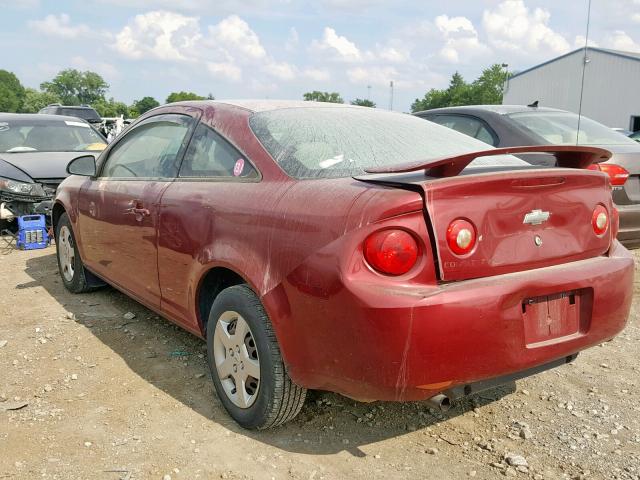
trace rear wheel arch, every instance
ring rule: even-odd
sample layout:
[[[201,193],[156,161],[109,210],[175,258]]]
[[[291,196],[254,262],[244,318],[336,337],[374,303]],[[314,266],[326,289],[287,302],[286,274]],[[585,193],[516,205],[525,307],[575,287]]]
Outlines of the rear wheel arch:
[[[209,318],[209,314],[216,298],[224,289],[235,285],[247,284],[252,288],[250,283],[246,281],[244,277],[228,267],[218,266],[212,266],[201,276],[196,293],[195,304],[199,326],[203,336],[206,336],[207,325]]]

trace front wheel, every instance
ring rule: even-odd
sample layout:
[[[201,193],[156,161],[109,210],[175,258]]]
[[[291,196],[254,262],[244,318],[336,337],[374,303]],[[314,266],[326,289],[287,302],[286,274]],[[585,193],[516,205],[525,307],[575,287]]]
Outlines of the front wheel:
[[[306,397],[306,390],[293,383],[286,372],[279,347],[269,319],[257,295],[246,285],[236,285],[223,290],[217,297],[210,312],[207,331],[208,363],[216,390],[223,405],[237,423],[247,429],[264,429],[276,426],[293,419],[300,412]]]
[[[84,267],[78,250],[70,221],[67,214],[63,213],[58,220],[56,227],[55,237],[56,241],[56,250],[60,275],[64,285],[67,289],[73,293],[82,293],[90,291],[91,287],[87,283]]]

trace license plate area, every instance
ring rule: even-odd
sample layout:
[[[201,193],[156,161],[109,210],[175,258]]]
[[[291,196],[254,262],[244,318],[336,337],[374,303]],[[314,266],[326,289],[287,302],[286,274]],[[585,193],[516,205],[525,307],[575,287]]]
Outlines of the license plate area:
[[[585,334],[588,330],[591,316],[592,296],[592,289],[581,289],[525,299],[522,304],[522,315],[524,324],[525,342],[527,347],[534,348],[569,340]]]

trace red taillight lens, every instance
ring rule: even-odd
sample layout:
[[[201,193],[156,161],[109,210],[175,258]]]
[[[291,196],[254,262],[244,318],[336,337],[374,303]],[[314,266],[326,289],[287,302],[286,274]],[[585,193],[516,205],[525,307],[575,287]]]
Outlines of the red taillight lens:
[[[470,222],[462,219],[456,219],[448,226],[446,237],[448,245],[452,252],[458,255],[463,255],[469,253],[474,248],[476,241],[476,229]]]
[[[595,234],[599,236],[603,235],[606,232],[609,225],[609,216],[607,211],[605,207],[601,205],[597,205],[593,212],[592,219],[592,226]]]
[[[620,166],[613,164],[596,163],[589,166],[588,169],[601,171],[606,174],[610,177],[610,181],[612,186],[620,186],[624,185],[627,180],[629,176],[629,172],[627,170]]]
[[[368,236],[364,243],[364,255],[366,260],[373,268],[382,273],[390,275],[401,275],[408,272],[415,264],[418,258],[419,250],[418,244],[412,235],[404,230],[394,229],[387,229],[375,232]]]

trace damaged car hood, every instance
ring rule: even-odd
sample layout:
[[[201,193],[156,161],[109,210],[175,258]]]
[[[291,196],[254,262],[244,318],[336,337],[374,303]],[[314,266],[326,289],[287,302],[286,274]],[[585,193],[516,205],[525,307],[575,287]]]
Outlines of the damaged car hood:
[[[39,152],[0,153],[0,164],[3,161],[15,167],[19,170],[33,179],[45,180],[46,179],[62,179],[68,176],[66,169],[69,162],[84,152]],[[17,180],[24,181],[24,178],[17,178],[11,177]]]

